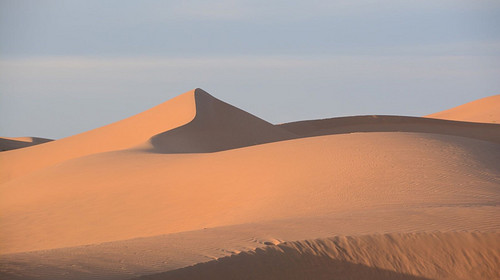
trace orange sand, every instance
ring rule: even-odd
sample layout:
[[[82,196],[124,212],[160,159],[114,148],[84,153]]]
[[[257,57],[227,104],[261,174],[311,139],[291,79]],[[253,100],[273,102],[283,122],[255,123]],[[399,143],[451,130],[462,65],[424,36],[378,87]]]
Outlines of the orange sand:
[[[432,118],[452,120],[471,122],[491,123],[500,124],[500,95],[495,95],[490,97],[484,98],[447,110],[428,115],[425,117]]]
[[[287,275],[306,275],[312,264],[323,275],[361,271],[356,279],[364,279],[376,272],[386,279],[489,279],[497,274],[498,248],[500,184],[500,125],[393,116],[371,116],[340,118],[273,125],[196,89],[128,119],[71,137],[39,145],[0,153],[0,222],[0,275],[10,279],[124,279],[152,274],[151,279],[194,279],[202,275],[216,279],[234,279],[248,274],[242,267],[271,259],[277,267],[255,266],[253,279],[287,279]],[[488,112],[500,107],[500,98],[493,97],[489,102],[476,103],[468,112],[479,110],[474,116],[491,116]],[[245,252],[225,261],[176,270],[190,265]],[[476,233],[460,233],[456,231],[480,231]],[[478,263],[490,264],[482,269]],[[354,236],[347,239],[334,236]]]

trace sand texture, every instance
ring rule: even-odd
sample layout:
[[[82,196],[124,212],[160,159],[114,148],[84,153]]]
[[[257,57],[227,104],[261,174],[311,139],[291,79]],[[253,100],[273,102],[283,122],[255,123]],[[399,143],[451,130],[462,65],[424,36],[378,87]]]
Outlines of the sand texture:
[[[495,279],[499,277],[500,249],[500,125],[490,120],[500,106],[499,96],[469,103],[447,111],[446,117],[361,116],[305,121],[274,125],[215,98],[200,89],[195,89],[130,118],[74,136],[38,145],[0,153],[0,253],[0,278],[5,279],[153,279]]]

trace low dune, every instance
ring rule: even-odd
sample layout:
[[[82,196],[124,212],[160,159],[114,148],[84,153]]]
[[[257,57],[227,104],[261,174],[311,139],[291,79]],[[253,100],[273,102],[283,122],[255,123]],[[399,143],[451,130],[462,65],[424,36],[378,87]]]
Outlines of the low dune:
[[[202,276],[229,280],[237,270],[256,279],[304,278],[308,271],[319,278],[345,273],[355,279],[366,279],[367,274],[383,279],[491,279],[499,270],[490,266],[476,269],[478,262],[498,264],[498,256],[483,248],[498,248],[499,214],[500,188],[500,124],[395,116],[360,116],[298,122],[274,125],[217,99],[200,89],[195,89],[130,118],[74,136],[40,145],[0,153],[2,168],[0,175],[0,274],[9,279],[127,279],[147,275],[153,279],[195,279]],[[267,261],[276,262],[274,267],[259,264]],[[247,274],[241,266],[255,269]],[[480,231],[465,234],[459,231]]]
[[[492,96],[473,101],[447,110],[431,114],[425,117],[432,118],[443,119],[461,121],[472,122],[489,123],[493,123],[500,124],[500,95]]]
[[[42,138],[36,137],[0,137],[0,152],[23,148],[49,142],[54,140],[51,139]]]
[[[97,279],[128,279],[144,275],[156,274],[195,265],[263,247],[288,241],[323,238],[331,236],[351,236],[392,233],[397,232],[409,233],[430,232],[478,231],[483,232],[498,232],[498,208],[491,206],[457,206],[429,207],[404,209],[398,208],[389,209],[382,207],[377,209],[355,210],[313,217],[306,217],[208,228],[156,236],[70,247],[0,255],[0,278],[16,280],[20,279],[57,280],[72,279],[76,280]]]
[[[292,218],[379,207],[396,208],[458,206],[484,206],[498,203],[500,198],[498,162],[500,158],[500,150],[496,143],[460,137],[431,134],[401,133],[355,133],[296,139],[207,154],[169,154],[145,153],[140,150],[130,150],[98,154],[68,161],[0,185],[0,215],[3,225],[1,244],[4,252],[17,252],[73,246],[229,225],[277,219]]]
[[[415,132],[459,136],[500,143],[500,124],[477,123],[434,119],[417,117],[397,116],[369,115],[371,116],[357,116],[293,122],[278,125],[278,126],[295,134],[300,137],[309,137],[325,135],[350,133],[359,132]]]
[[[255,250],[177,270],[138,278],[142,280],[195,279],[336,279],[420,279],[451,279],[455,280],[482,279],[500,279],[499,263],[500,255],[500,233],[453,233],[425,233],[373,235],[354,237],[338,237],[323,239],[288,242]]]

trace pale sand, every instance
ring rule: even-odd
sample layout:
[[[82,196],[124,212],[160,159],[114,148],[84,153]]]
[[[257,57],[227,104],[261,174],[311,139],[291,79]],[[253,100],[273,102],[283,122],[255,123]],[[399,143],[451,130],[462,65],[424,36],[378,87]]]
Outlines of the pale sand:
[[[41,138],[37,137],[0,137],[0,152],[17,149],[23,148],[48,142],[53,141],[52,139]]]
[[[148,111],[117,123],[71,137],[37,146],[1,153],[3,183],[0,187],[1,251],[0,272],[13,279],[121,279],[163,272],[285,241],[306,240],[344,235],[357,236],[362,234],[476,230],[495,233],[499,231],[500,166],[499,124],[479,124],[400,117],[366,117],[299,122],[274,126],[245,112],[215,99],[200,89],[182,95]],[[445,279],[454,275],[449,265],[452,253],[427,261],[427,255],[413,255],[402,242],[387,246],[375,237],[373,258],[380,254],[417,258],[414,263],[408,259],[402,260],[404,265],[382,267],[393,277],[434,277]],[[471,257],[478,243],[497,249],[499,243],[479,232],[461,250]],[[446,235],[428,235],[433,241],[421,248],[430,252],[436,244],[461,242],[460,236],[450,233]],[[347,272],[354,265],[363,265],[370,272],[373,264],[356,260],[344,265]],[[208,269],[217,273],[233,273],[225,266],[207,264]],[[332,252],[330,239],[321,239],[325,252]],[[484,269],[484,280],[499,269]],[[270,275],[263,267],[256,279]],[[432,274],[436,267],[445,267],[442,274]],[[319,266],[333,273],[327,261]],[[284,262],[282,270],[293,264]],[[275,260],[283,263],[287,256]],[[372,131],[368,133],[350,133],[358,131]],[[305,253],[298,249],[294,255]],[[338,268],[337,259],[331,258]]]

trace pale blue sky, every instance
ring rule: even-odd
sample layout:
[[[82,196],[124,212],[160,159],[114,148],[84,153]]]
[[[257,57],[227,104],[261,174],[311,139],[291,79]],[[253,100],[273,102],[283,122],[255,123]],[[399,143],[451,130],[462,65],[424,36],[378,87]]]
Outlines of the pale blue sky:
[[[34,136],[60,138],[110,123],[140,112],[195,87],[201,87],[219,98],[274,123],[306,119],[365,114],[423,115],[458,105],[475,99],[500,93],[500,1],[461,0],[377,1],[371,0],[349,1],[140,1],[96,1],[0,0],[0,136]]]

